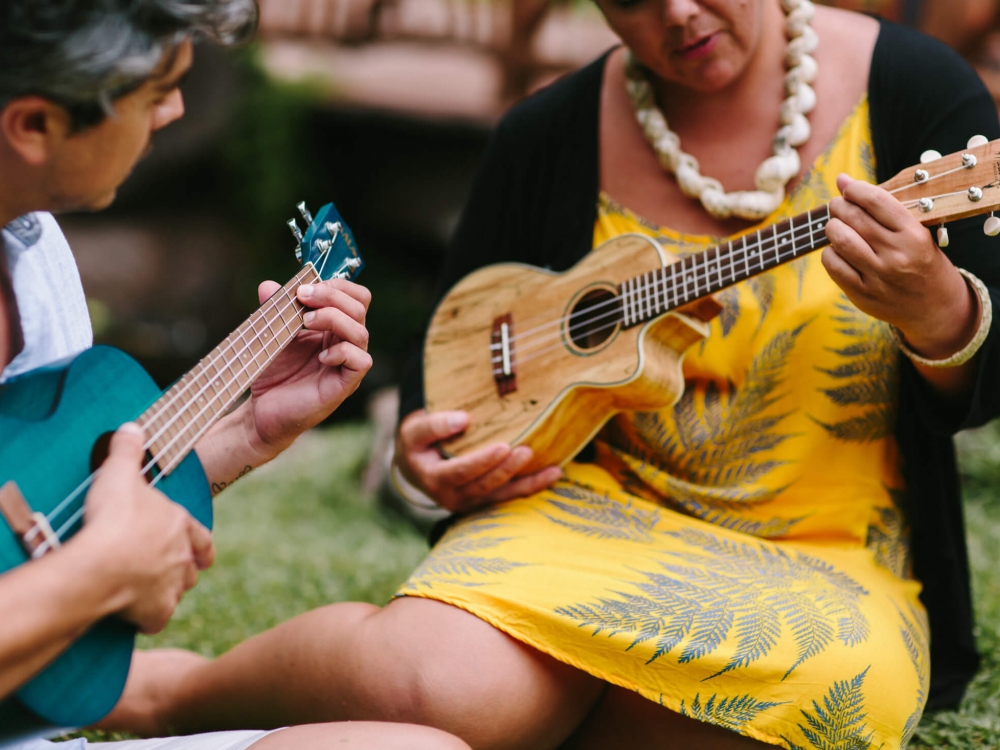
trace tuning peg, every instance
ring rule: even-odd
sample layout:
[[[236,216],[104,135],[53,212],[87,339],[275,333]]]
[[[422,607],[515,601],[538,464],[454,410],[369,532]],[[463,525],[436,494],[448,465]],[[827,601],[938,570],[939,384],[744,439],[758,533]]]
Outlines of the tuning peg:
[[[326,222],[325,227],[328,233],[332,238],[336,237],[342,228],[341,222]]]
[[[939,248],[947,248],[950,242],[948,231],[944,225],[941,225],[937,231],[937,240]]]
[[[985,222],[983,230],[987,236],[994,237],[1000,234],[1000,219],[991,213],[990,217]]]
[[[923,164],[942,158],[941,153],[935,150],[931,149],[923,152],[920,157],[920,162]]]
[[[288,220],[287,224],[291,231],[297,242],[301,243],[303,240],[303,235],[301,230],[298,226],[295,218]]]
[[[982,135],[975,135],[967,142],[967,147],[971,149],[989,143],[988,139]]]
[[[361,266],[362,262],[360,258],[349,258],[343,263],[347,268],[353,270],[358,268]]]
[[[332,248],[333,242],[329,240],[317,240],[315,244],[316,248],[321,254],[325,254]]]
[[[299,203],[298,202],[297,207],[308,226],[313,223],[313,217],[311,213],[308,209],[305,202],[303,201]]]

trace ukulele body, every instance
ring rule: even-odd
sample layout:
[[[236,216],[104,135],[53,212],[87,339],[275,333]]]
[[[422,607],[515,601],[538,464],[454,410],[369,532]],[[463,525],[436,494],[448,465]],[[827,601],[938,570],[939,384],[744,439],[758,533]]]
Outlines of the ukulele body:
[[[33,511],[49,514],[91,474],[91,454],[98,439],[139,416],[162,392],[139,364],[118,350],[98,346],[84,352],[74,359],[15,379],[0,387],[0,487],[13,481]],[[89,725],[106,715],[116,704],[127,678],[136,630],[134,626],[112,616],[98,623],[0,707],[0,745],[28,735],[52,734],[52,730]],[[156,487],[190,511],[195,518],[210,529],[212,522],[211,494],[206,475],[193,451]],[[29,558],[8,525],[0,518],[0,575],[27,562]],[[85,489],[51,521],[56,531],[85,503]],[[77,521],[70,533],[80,529]]]
[[[448,455],[461,455],[494,442],[530,446],[534,455],[524,474],[572,459],[613,415],[623,411],[649,410],[672,406],[684,392],[682,361],[687,348],[708,336],[708,323],[721,309],[715,300],[708,296],[679,311],[666,313],[642,325],[628,328],[598,318],[612,309],[619,284],[648,270],[676,262],[655,240],[639,234],[624,234],[601,245],[564,273],[555,273],[520,263],[492,264],[469,274],[450,290],[433,314],[426,338],[423,363],[427,410],[463,410],[470,413],[468,430],[442,446]],[[510,377],[504,374],[502,356],[498,361],[498,326],[507,323]],[[592,323],[580,325],[585,316],[573,312],[604,304]]]

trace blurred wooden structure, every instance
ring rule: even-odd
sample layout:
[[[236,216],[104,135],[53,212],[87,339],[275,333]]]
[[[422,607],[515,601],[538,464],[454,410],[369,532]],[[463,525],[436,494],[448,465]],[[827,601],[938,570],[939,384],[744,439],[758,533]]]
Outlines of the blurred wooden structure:
[[[547,42],[540,39],[546,23],[574,16],[589,16],[594,22],[591,26],[603,26],[597,14],[587,9],[571,8],[565,0],[259,0],[261,11],[260,36],[266,41],[325,40],[356,48],[394,43],[411,43],[424,46],[459,48],[487,55],[500,68],[501,82],[497,98],[504,103],[520,98],[540,82],[577,67],[615,39],[606,29],[582,37],[578,34],[550,34]]]

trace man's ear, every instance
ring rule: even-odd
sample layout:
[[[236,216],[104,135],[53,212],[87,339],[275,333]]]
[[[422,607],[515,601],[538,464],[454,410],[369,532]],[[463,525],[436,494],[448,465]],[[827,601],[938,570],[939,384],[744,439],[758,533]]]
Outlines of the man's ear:
[[[37,167],[44,165],[51,157],[54,151],[71,133],[69,113],[63,108],[44,98],[35,96],[27,96],[11,100],[0,111],[0,134],[6,141],[12,150],[19,155],[28,166]]]

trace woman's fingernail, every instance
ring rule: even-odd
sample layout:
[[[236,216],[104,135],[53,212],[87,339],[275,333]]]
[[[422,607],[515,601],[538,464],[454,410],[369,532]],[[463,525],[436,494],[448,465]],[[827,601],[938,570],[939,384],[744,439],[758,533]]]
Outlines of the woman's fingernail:
[[[305,314],[303,318],[304,322],[307,326],[311,324],[316,317],[316,312],[310,311]]]
[[[467,424],[467,419],[465,415],[461,414],[450,414],[447,419],[447,424],[450,430],[456,430],[463,429]]]
[[[143,429],[137,424],[133,422],[129,422],[120,426],[119,431],[130,434],[142,436],[144,433]]]
[[[308,298],[312,297],[315,291],[315,287],[310,284],[306,284],[299,287],[298,292],[299,296],[303,298]]]

